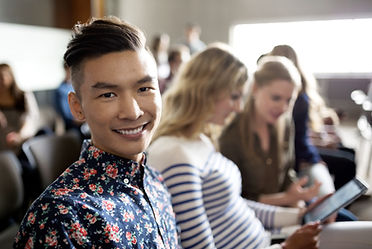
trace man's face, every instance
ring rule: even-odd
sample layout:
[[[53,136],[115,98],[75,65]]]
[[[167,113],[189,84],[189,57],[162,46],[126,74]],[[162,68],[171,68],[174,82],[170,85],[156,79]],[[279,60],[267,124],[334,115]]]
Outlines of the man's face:
[[[121,157],[138,161],[142,158],[142,153],[148,146],[155,129],[159,122],[161,111],[161,98],[158,86],[157,77],[157,71],[155,62],[148,52],[144,50],[134,51],[115,52],[104,55],[100,57],[86,60],[82,65],[83,81],[80,88],[80,99],[72,92],[69,97],[70,107],[74,115],[78,120],[87,122],[90,128],[92,141],[95,146],[107,152],[117,155]]]

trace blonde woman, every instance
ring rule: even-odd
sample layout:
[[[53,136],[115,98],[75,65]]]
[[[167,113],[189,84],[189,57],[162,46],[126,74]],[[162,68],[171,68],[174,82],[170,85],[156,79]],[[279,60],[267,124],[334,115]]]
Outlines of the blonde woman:
[[[283,226],[298,225],[301,218],[301,210],[296,208],[285,208],[270,206],[241,198],[241,177],[237,166],[219,153],[206,132],[211,124],[224,126],[232,113],[241,111],[242,105],[242,96],[247,80],[247,68],[223,45],[214,45],[197,54],[187,63],[182,67],[173,85],[165,94],[162,118],[154,140],[148,150],[148,162],[161,172],[172,197],[172,203],[176,216],[177,222],[181,229],[181,241],[183,248],[317,248],[317,236],[321,229],[319,223],[308,224],[298,230],[280,245],[276,244],[270,247],[270,236],[264,229],[279,232]]]
[[[222,153],[237,164],[242,174],[242,196],[249,199],[272,205],[299,207],[304,206],[304,201],[308,201],[318,194],[320,183],[318,182],[308,188],[303,188],[308,178],[303,178],[297,181],[294,169],[294,145],[292,125],[289,119],[294,101],[300,88],[301,80],[299,73],[291,61],[284,57],[274,56],[267,56],[260,60],[259,66],[254,76],[244,109],[224,131],[219,141]]]

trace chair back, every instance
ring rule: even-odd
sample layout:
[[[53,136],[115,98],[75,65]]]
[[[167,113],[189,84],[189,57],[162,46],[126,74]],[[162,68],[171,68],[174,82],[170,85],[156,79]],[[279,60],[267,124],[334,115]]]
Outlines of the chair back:
[[[73,132],[67,132],[62,135],[43,135],[34,137],[28,140],[23,144],[22,149],[30,163],[31,167],[35,168],[38,172],[40,177],[42,190],[44,189],[50,184],[69,166],[79,158],[81,146],[81,141],[78,135]]]
[[[11,217],[16,211],[20,209],[23,203],[24,195],[23,183],[21,173],[22,175],[22,170],[21,165],[19,161],[14,152],[10,151],[0,151],[0,214],[0,220],[5,220]]]

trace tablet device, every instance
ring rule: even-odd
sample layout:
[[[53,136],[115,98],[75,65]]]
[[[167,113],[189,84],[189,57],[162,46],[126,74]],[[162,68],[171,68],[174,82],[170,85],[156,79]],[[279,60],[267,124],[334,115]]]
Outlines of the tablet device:
[[[323,222],[331,215],[335,212],[351,203],[363,194],[368,190],[367,184],[359,179],[354,178],[339,189],[335,193],[325,200],[320,203],[315,207],[304,215],[304,222],[306,223],[314,221],[319,221]]]

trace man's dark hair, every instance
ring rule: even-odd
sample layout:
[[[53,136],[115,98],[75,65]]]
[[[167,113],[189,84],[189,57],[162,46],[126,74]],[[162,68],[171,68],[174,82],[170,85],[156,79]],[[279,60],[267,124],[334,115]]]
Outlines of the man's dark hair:
[[[82,72],[80,72],[82,62],[87,59],[99,57],[108,53],[130,50],[134,51],[145,48],[146,40],[142,31],[136,27],[127,23],[126,23],[115,17],[107,17],[99,19],[94,18],[84,24],[79,23],[74,26],[72,38],[67,47],[67,50],[64,55],[64,60],[71,70],[73,86],[76,92],[78,93],[83,77]]]

